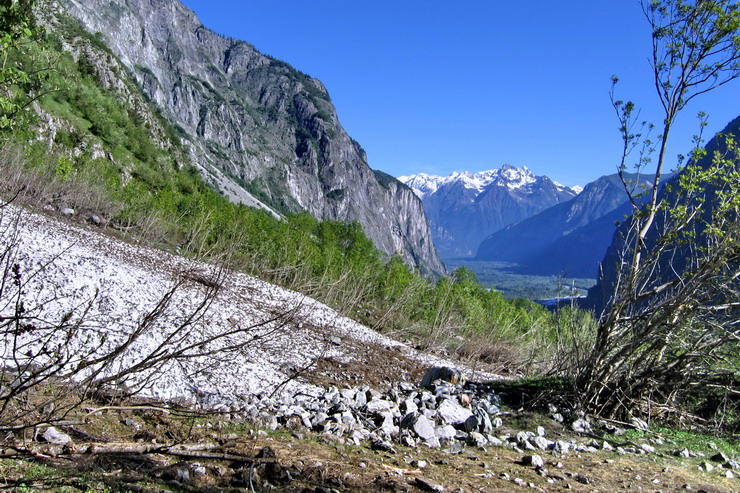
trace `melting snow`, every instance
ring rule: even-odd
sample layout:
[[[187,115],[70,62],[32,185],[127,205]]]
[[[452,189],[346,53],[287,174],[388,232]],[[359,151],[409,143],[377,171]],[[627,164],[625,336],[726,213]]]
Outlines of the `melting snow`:
[[[124,382],[144,395],[167,399],[180,398],[206,406],[224,404],[237,407],[247,396],[280,392],[318,394],[322,389],[288,376],[323,355],[352,360],[351,345],[334,346],[327,342],[332,336],[399,349],[405,356],[429,364],[459,365],[412,349],[343,316],[315,300],[237,272],[222,272],[215,266],[117,240],[93,231],[10,206],[0,208],[0,248],[14,244],[12,263],[17,264],[21,282],[21,296],[27,315],[42,325],[62,321],[69,313],[82,324],[69,340],[63,333],[48,334],[44,341],[36,335],[3,333],[0,343],[0,363],[15,369],[18,357],[42,361],[50,353],[64,354],[68,368],[109,350],[124,341],[157,306],[176,283],[180,283],[158,317],[110,367],[97,367],[101,375],[113,375],[117,369],[129,367],[160,351],[181,351],[185,357],[140,372]],[[0,316],[10,315],[17,304],[8,295],[0,297]],[[223,286],[209,299],[208,280],[218,276]],[[206,304],[195,320],[184,323],[204,299]],[[24,353],[19,355],[18,343],[24,346]]]

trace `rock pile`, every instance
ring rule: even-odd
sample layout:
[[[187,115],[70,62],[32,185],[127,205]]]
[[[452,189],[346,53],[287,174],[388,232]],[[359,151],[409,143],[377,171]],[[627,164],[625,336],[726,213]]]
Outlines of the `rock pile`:
[[[495,429],[502,426],[499,397],[475,383],[465,383],[457,371],[446,368],[434,367],[422,378],[423,388],[402,382],[383,394],[366,386],[342,390],[332,387],[319,397],[301,395],[277,399],[259,398],[247,409],[248,417],[272,429],[280,427],[296,431],[305,428],[327,435],[330,439],[353,442],[358,445],[367,441],[375,448],[393,451],[393,442],[412,447],[423,445],[433,448],[446,448],[452,451],[461,450],[465,443],[477,446],[501,445],[502,441],[492,435]]]

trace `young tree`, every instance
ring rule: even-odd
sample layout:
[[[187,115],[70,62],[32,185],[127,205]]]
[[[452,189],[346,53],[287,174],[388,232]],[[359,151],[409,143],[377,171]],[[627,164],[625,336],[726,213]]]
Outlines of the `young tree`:
[[[34,0],[0,0],[0,130],[11,128],[17,123],[19,114],[29,105],[32,100],[28,95],[34,86],[39,74],[30,73],[19,66],[10,58],[13,52],[21,47],[24,39],[28,39],[38,32],[34,21],[33,10]]]
[[[680,112],[695,98],[740,77],[740,8],[734,0],[643,0],[642,7],[652,31],[652,64],[655,86],[665,114],[656,143],[648,137],[654,126],[638,122],[634,103],[611,98],[619,119],[624,146],[619,172],[633,209],[632,217],[620,228],[621,244],[615,263],[604,267],[612,272],[601,280],[611,295],[601,316],[593,350],[578,377],[587,409],[600,415],[622,417],[638,411],[645,402],[657,400],[667,405],[673,402],[680,387],[714,379],[723,371],[737,371],[737,357],[732,357],[740,339],[740,308],[738,294],[739,227],[738,218],[740,185],[737,142],[730,136],[716,138],[708,152],[700,148],[701,134],[695,140],[696,147],[687,163],[679,155],[678,176],[663,190],[663,179],[668,161],[666,150],[671,130]],[[650,187],[642,193],[624,178],[629,158],[636,149],[638,172],[650,164],[656,152],[655,175]],[[701,128],[707,123],[701,115]]]

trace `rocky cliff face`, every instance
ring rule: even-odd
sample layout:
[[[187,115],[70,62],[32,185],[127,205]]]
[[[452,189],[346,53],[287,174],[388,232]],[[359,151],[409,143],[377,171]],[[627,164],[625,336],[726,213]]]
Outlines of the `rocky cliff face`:
[[[502,168],[476,173],[463,172],[444,177],[422,174],[407,176],[398,178],[413,188],[422,199],[427,214],[432,225],[433,238],[443,258],[468,257],[474,255],[481,241],[492,233],[554,205],[571,199],[576,195],[575,191],[554,182],[545,176],[536,176],[525,167],[519,168],[505,164]]]
[[[214,186],[233,199],[252,205],[261,204],[279,213],[304,210],[321,219],[358,220],[378,248],[389,254],[400,254],[408,263],[436,272],[442,272],[443,268],[432,242],[429,227],[420,202],[410,189],[393,178],[370,169],[364,151],[341,127],[327,91],[321,83],[282,62],[261,54],[249,44],[217,35],[202,25],[194,13],[175,0],[60,0],[61,6],[90,32],[100,33],[100,37],[129,70],[144,92],[174,124],[190,149],[192,159]]]

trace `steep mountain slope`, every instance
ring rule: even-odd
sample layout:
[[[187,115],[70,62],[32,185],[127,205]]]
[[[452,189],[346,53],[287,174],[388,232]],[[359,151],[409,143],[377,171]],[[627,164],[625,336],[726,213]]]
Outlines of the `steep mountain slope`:
[[[596,277],[599,261],[610,242],[615,228],[615,222],[623,219],[630,209],[626,207],[626,195],[617,174],[602,177],[584,187],[583,191],[570,201],[556,205],[542,212],[493,234],[481,243],[475,258],[480,260],[503,261],[517,263],[521,272],[544,275],[562,274],[579,277]],[[628,179],[637,179],[637,175],[628,175]]]
[[[490,234],[551,206],[571,199],[576,195],[575,191],[554,182],[545,176],[536,176],[526,167],[519,168],[506,164],[502,168],[476,173],[463,172],[444,177],[422,174],[398,178],[411,187],[421,197],[432,227],[433,238],[442,257],[447,258],[472,256],[483,239]]]
[[[613,294],[613,289],[617,275],[617,267],[620,263],[620,252],[624,246],[624,228],[630,222],[626,220],[623,227],[615,232],[602,260],[602,270],[595,286],[589,290],[588,297],[584,305],[592,309],[598,314],[607,306]],[[706,245],[702,229],[700,226],[689,244],[677,242],[666,250],[658,259],[655,268],[651,271],[647,286],[653,286],[675,278],[685,271],[696,248],[713,249],[716,245]],[[697,164],[705,169],[711,165],[715,151],[723,155],[727,153],[727,146],[717,134],[705,146],[707,153]],[[716,205],[714,194],[716,190],[709,187],[702,198],[701,205],[693,204],[705,219],[709,218]],[[646,238],[646,246],[651,249],[656,241],[656,231],[663,227],[665,219],[658,214],[651,234]],[[740,116],[727,125],[720,134],[740,135]],[[661,199],[672,199],[676,197],[676,192],[670,190],[667,184],[675,180],[677,176],[665,179]],[[731,266],[738,271],[738,265]],[[726,228],[733,225],[725,225]]]
[[[206,29],[191,11],[175,0],[148,1],[144,0],[61,0],[62,6],[90,32],[97,33],[129,70],[146,95],[179,130],[191,153],[191,158],[216,187],[236,201],[254,203],[256,199],[278,212],[306,210],[320,219],[358,220],[378,248],[389,254],[400,253],[408,263],[436,272],[444,271],[431,240],[429,227],[420,202],[410,189],[391,177],[370,169],[364,151],[342,128],[328,94],[321,83],[284,63],[261,54],[248,43],[222,37]]]

